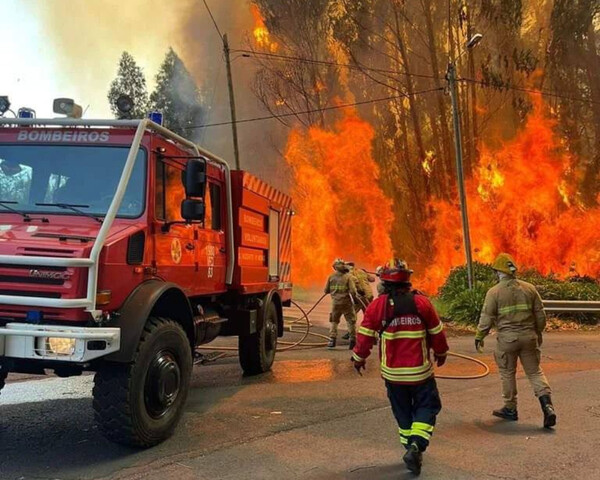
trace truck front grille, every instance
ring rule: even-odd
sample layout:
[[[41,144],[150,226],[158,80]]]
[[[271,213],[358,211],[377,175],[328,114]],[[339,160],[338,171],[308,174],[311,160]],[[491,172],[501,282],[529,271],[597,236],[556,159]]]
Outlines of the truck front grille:
[[[61,294],[58,292],[31,291],[24,290],[4,289],[0,289],[0,295],[20,296],[29,297],[57,298],[61,298]]]
[[[0,283],[5,282],[13,284],[16,283],[30,284],[53,285],[64,285],[65,280],[63,279],[31,277],[20,276],[16,275],[0,275]]]
[[[0,263],[0,294],[5,295],[29,297],[37,297],[58,299],[64,296],[77,295],[72,290],[76,283],[79,273],[76,268],[60,266],[17,265]],[[16,254],[26,257],[32,257],[45,256],[61,258],[72,258],[77,251],[70,249],[23,247],[18,247]]]

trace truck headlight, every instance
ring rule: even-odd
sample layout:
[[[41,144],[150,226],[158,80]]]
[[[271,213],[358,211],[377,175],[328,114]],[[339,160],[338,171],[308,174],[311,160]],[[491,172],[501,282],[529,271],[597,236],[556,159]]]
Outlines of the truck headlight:
[[[48,337],[46,343],[46,351],[51,354],[60,355],[72,355],[75,351],[76,339],[72,338],[62,338]]]

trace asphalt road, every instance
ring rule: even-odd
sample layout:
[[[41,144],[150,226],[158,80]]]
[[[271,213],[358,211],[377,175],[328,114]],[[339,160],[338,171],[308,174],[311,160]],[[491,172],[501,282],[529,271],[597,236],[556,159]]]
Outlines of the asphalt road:
[[[279,352],[272,372],[258,377],[244,378],[234,357],[194,369],[193,385],[184,416],[175,436],[158,447],[144,451],[122,447],[106,441],[94,426],[90,395],[92,377],[36,379],[9,383],[0,396],[0,480],[67,479],[163,480],[236,479],[407,479],[413,477],[404,470],[396,426],[374,361],[367,365],[366,375],[360,378],[351,368],[347,347],[341,345],[334,351],[319,349]],[[444,406],[420,479],[600,479],[600,335],[593,333],[553,333],[546,335],[543,363],[553,388],[559,423],[554,433],[542,430],[539,406],[524,378],[520,378],[520,422],[507,424],[489,415],[501,403],[497,372],[484,379],[467,381],[438,380]],[[478,366],[452,358],[439,373],[468,374],[479,372]],[[452,350],[472,355],[471,337],[451,338]],[[491,362],[492,339],[481,359]],[[320,307],[314,323],[322,323],[326,306]]]

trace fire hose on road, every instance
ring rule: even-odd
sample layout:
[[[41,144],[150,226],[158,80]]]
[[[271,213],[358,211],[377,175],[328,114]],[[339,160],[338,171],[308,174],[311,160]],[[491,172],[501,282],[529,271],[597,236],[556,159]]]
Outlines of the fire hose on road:
[[[307,312],[296,302],[292,300],[292,304],[302,313],[301,317],[290,321],[284,322],[284,328],[293,333],[302,333],[301,339],[293,342],[289,341],[278,341],[281,346],[276,349],[280,352],[295,349],[299,349],[322,348],[327,346],[328,336],[311,331],[312,324],[310,320],[309,316],[322,301],[327,296],[324,294],[316,301]],[[440,379],[461,380],[470,380],[483,378],[490,373],[490,368],[485,362],[467,355],[451,352],[447,355],[475,363],[485,369],[481,373],[470,375],[450,375],[436,374],[436,378]],[[214,361],[222,358],[235,356],[236,355],[225,353],[230,351],[235,352],[239,351],[237,347],[200,347],[196,350],[204,350],[219,351],[216,355],[211,357],[208,361]],[[305,342],[309,336],[323,339],[325,341],[317,342]],[[302,331],[295,330],[294,327],[301,322],[306,326]]]

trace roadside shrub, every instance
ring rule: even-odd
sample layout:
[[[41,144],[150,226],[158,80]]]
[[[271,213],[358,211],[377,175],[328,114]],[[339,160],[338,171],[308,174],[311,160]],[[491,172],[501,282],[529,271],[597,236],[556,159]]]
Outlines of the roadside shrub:
[[[467,277],[466,266],[458,267],[452,270],[446,281],[439,291],[439,299],[445,306],[446,315],[450,320],[470,324],[477,324],[481,311],[487,290],[493,286],[497,281],[495,273],[488,264],[474,263],[474,277],[475,283],[472,291],[467,290]],[[526,270],[519,273],[518,278],[533,284],[538,290],[542,298],[546,300],[577,300],[600,301],[600,284],[595,279],[585,276],[574,276],[565,280],[558,279],[554,274],[544,275],[534,270]],[[560,313],[551,315],[561,319],[574,320],[581,323],[592,324],[598,323],[600,315],[589,313]]]
[[[468,278],[466,266],[460,266],[452,269],[444,284],[440,288],[438,294],[439,298],[444,302],[450,304],[459,294],[468,289]],[[495,284],[497,277],[490,265],[477,262],[473,262],[473,266],[474,284],[488,285],[488,288]]]
[[[476,283],[471,291],[466,288],[454,295],[452,299],[447,302],[446,316],[453,321],[477,326],[483,305],[486,293],[490,286],[482,283]]]

